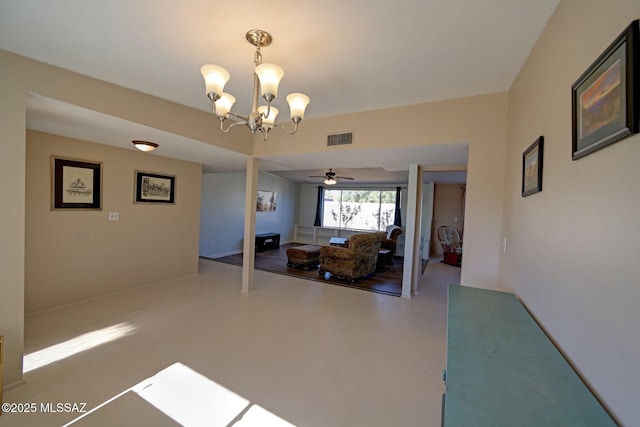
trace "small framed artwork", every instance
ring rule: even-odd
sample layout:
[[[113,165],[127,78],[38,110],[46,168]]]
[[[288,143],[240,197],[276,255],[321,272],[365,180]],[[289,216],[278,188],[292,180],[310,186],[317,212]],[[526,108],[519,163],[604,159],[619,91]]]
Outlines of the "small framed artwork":
[[[102,163],[51,156],[52,174],[52,210],[68,210],[72,209],[93,210],[102,210],[102,194],[101,190],[102,180]]]
[[[544,139],[542,135],[524,151],[522,159],[522,198],[538,192],[542,191],[543,152],[544,150]]]
[[[175,204],[175,193],[176,177],[171,175],[158,174],[140,171],[135,171],[135,203]]]
[[[635,20],[625,30],[580,77],[572,86],[572,160],[576,160],[623,139],[639,131],[640,77],[640,60],[639,21]]]
[[[257,190],[257,212],[272,212],[276,210],[276,199],[277,193],[272,191],[265,191]]]

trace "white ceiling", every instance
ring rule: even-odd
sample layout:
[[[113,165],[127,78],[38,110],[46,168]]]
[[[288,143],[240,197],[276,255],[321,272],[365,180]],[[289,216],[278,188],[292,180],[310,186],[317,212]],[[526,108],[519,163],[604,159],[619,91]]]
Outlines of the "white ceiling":
[[[558,2],[554,0],[397,0],[393,1],[365,0],[306,2],[283,0],[267,3],[250,0],[223,5],[219,2],[199,0],[139,0],[117,1],[91,0],[0,0],[0,48],[64,68],[195,108],[210,111],[199,69],[205,63],[215,63],[228,69],[232,77],[225,89],[238,98],[234,111],[249,111],[254,48],[245,41],[245,31],[254,28],[266,29],[274,36],[273,45],[262,49],[264,61],[278,64],[286,70],[276,103],[286,118],[288,107],[280,104],[288,92],[305,92],[311,99],[305,118],[315,118],[508,90]],[[28,102],[28,127],[35,129],[130,148],[130,139],[151,139],[162,144],[157,154],[205,163],[204,171],[244,170],[244,156],[194,141],[33,95]],[[306,160],[306,169],[338,168],[331,160],[315,157],[317,162]],[[395,148],[393,158],[397,164],[405,161]],[[298,163],[280,164],[289,170]]]

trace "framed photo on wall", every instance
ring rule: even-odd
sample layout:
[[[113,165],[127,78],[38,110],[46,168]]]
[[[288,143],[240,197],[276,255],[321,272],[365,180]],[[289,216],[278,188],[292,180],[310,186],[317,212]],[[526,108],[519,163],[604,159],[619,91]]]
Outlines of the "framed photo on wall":
[[[538,192],[542,191],[543,152],[544,150],[544,140],[543,136],[541,136],[524,151],[522,158],[522,198]]]
[[[640,77],[640,60],[639,21],[635,20],[625,30],[599,57],[572,86],[572,160],[576,160],[623,139],[639,131]]]
[[[276,209],[276,199],[277,193],[273,191],[267,191],[257,190],[257,204],[256,208],[257,212],[274,212]]]
[[[140,171],[135,171],[135,203],[175,204],[175,193],[176,177],[172,175],[166,175]]]
[[[51,156],[52,180],[52,210],[71,210],[75,209],[92,210],[102,210],[102,163],[80,160],[63,158]]]

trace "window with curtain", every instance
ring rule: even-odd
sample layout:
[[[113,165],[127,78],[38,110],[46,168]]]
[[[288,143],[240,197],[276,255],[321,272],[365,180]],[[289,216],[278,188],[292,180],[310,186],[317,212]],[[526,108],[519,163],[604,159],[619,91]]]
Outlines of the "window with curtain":
[[[394,224],[396,204],[396,189],[329,189],[325,188],[323,204],[323,226],[345,229],[384,231],[388,225]]]

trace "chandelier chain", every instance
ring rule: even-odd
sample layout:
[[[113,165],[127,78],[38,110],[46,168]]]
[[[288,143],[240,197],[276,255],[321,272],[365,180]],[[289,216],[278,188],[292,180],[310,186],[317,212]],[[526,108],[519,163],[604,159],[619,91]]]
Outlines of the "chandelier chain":
[[[260,49],[260,47],[258,46],[255,53],[254,58],[254,65],[258,66],[258,65],[262,64],[262,57]]]

